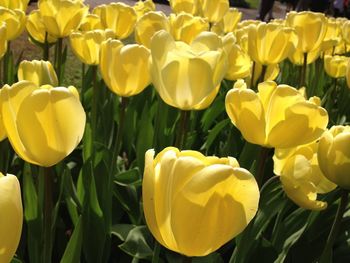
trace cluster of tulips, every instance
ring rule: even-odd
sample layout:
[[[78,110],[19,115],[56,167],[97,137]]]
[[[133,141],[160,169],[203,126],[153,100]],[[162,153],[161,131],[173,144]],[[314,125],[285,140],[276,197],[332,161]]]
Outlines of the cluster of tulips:
[[[319,240],[318,250],[305,261],[332,262],[334,242],[341,236],[346,247],[350,239],[339,232],[344,217],[348,217],[348,191],[350,187],[350,125],[350,89],[350,21],[344,18],[329,18],[318,12],[290,12],[285,19],[272,20],[268,23],[252,20],[241,21],[241,11],[229,7],[229,0],[169,0],[172,12],[169,16],[157,10],[152,0],[138,1],[133,7],[120,2],[101,5],[90,10],[83,0],[38,0],[38,8],[25,15],[29,0],[0,0],[0,49],[3,86],[0,90],[0,219],[0,262],[59,262],[125,262],[146,259],[155,262],[187,262],[198,256],[198,262],[254,262],[262,247],[270,247],[275,253],[266,258],[267,262],[283,262],[292,252],[314,226],[321,225],[327,230]],[[10,43],[26,30],[30,42],[42,49],[42,60],[14,62]],[[66,61],[68,47],[82,63],[82,79],[78,86],[62,87],[69,66]]]

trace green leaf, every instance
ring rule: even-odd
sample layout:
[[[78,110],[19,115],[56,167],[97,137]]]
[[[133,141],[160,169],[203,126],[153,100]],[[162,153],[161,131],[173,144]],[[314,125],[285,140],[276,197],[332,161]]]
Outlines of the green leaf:
[[[229,119],[225,119],[215,125],[215,127],[210,131],[205,143],[204,144],[202,147],[202,149],[206,149],[208,151],[211,146],[221,131],[229,124],[230,124],[230,120]]]
[[[63,263],[67,263],[80,262],[80,258],[82,245],[83,236],[82,221],[82,217],[80,216],[76,225],[73,233],[68,243],[63,256],[60,262]]]
[[[134,168],[123,172],[119,172],[115,177],[114,182],[122,186],[131,185],[140,186],[142,182],[142,181],[139,169],[138,168]]]
[[[135,225],[129,224],[115,224],[117,225],[113,225],[111,229],[111,234],[112,234],[118,237],[121,241],[125,241],[130,231],[136,227]]]
[[[128,234],[124,243],[118,246],[124,251],[124,252],[136,258],[141,259],[151,259],[153,254],[152,245],[150,245],[151,243],[152,237],[146,226],[138,226],[134,228],[128,233]]]

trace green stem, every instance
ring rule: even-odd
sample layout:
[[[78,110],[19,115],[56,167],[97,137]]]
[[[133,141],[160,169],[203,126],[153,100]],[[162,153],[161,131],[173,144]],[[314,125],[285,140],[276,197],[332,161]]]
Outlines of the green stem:
[[[113,162],[115,163],[116,159],[120,152],[121,148],[122,134],[123,134],[125,119],[125,115],[128,102],[128,100],[126,97],[122,97],[121,99],[119,115],[119,122],[116,139],[114,146],[113,153],[113,155],[115,155]]]
[[[265,77],[267,69],[267,66],[266,65],[262,65],[262,69],[259,79],[258,83],[264,82]]]
[[[97,131],[96,133],[97,125],[97,116],[98,102],[99,92],[99,88],[97,84],[97,66],[91,66],[92,68],[92,84],[93,92],[92,97],[91,116],[91,124],[92,138],[93,142],[95,142],[97,138],[96,139]],[[91,152],[93,152],[93,147],[94,143],[92,143],[91,148],[92,146]]]
[[[300,78],[299,87],[300,88],[306,86],[306,81],[305,83],[306,78],[307,64],[307,59],[308,53],[304,53],[303,56],[303,64]]]
[[[188,121],[189,117],[190,111],[181,110],[181,114],[180,116],[178,132],[175,143],[175,147],[180,148],[178,149],[183,149],[186,140],[187,126]]]
[[[62,60],[63,56],[62,52],[63,46],[63,38],[59,38],[57,43],[56,56],[57,61],[56,67],[56,71],[58,79],[59,85],[61,85],[62,81]]]
[[[48,34],[46,31],[45,36],[45,40],[43,48],[43,60],[48,61],[49,59],[49,44],[47,38],[48,38]]]
[[[161,245],[155,240],[154,250],[153,252],[152,263],[159,263],[159,258],[161,247]]]
[[[52,261],[52,220],[53,202],[52,198],[53,180],[52,167],[42,167],[43,171],[44,181],[44,202],[43,229],[44,233],[43,248],[43,263]]]
[[[349,191],[344,189],[343,189],[341,194],[341,198],[336,214],[331,230],[327,239],[327,241],[324,249],[321,255],[319,263],[326,263],[331,262],[332,250],[334,242],[337,236],[340,229],[341,223],[342,218],[348,203],[348,195]]]
[[[256,180],[259,186],[261,186],[263,183],[265,167],[267,160],[268,154],[270,149],[268,148],[262,147],[260,153],[259,159],[258,160],[256,172]]]
[[[183,256],[183,258],[182,263],[191,263],[192,262],[192,258],[191,257]]]
[[[82,63],[82,80],[80,92],[80,96],[82,104],[84,107],[84,102],[85,86],[85,63]]]

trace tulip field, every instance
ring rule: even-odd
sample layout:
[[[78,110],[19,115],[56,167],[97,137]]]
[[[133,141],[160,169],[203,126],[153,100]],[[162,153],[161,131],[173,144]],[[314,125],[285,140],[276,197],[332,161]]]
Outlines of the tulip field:
[[[119,2],[105,4],[90,8],[81,0],[39,0],[34,9],[27,9],[30,0],[0,0],[0,242],[0,263],[79,263],[149,262],[156,263],[256,263],[332,263],[350,262],[350,21],[345,18],[335,18],[309,11],[287,13],[285,19],[276,19],[267,23],[254,20],[242,20],[242,14],[237,8],[229,8],[229,0],[169,0],[170,15],[157,10],[152,0],[138,1],[132,6]],[[26,47],[37,46],[39,60],[24,60],[13,41],[24,35],[28,36]],[[74,71],[80,75],[73,82],[70,74]],[[74,54],[74,66],[66,59]]]

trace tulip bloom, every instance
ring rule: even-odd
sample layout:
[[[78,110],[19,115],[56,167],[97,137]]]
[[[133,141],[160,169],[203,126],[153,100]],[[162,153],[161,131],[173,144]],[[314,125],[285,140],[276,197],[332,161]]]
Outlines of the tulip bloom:
[[[135,11],[132,7],[120,2],[116,3],[112,3],[107,5],[101,5],[99,12],[101,20],[102,25],[107,29],[111,29],[115,34],[116,38],[121,39],[127,38],[134,30],[135,24],[137,19],[137,15]]]
[[[98,29],[102,29],[101,30],[104,28],[102,24],[99,16],[94,14],[87,14],[83,19],[79,29],[81,31],[90,31]]]
[[[247,170],[240,168],[236,159],[231,157],[223,158],[207,157],[196,151],[180,151],[176,148],[169,147],[160,152],[154,159],[154,150],[147,150],[145,157],[145,169],[142,189],[143,195],[143,206],[147,224],[151,232],[158,242],[169,249],[188,256],[204,256],[216,250],[243,231],[257,212],[259,199],[259,189],[254,177]]]
[[[190,44],[196,36],[200,33],[204,31],[208,31],[209,29],[209,23],[204,19],[200,17],[191,15],[186,13],[180,13],[182,14],[174,15],[176,14],[171,14],[169,18],[171,30],[170,31],[172,35],[176,41],[182,41],[188,43],[186,44]]]
[[[274,81],[278,76],[280,72],[280,68],[278,64],[272,64],[267,66],[264,76],[264,80],[262,81]],[[260,65],[262,64],[256,62],[253,69],[253,67],[251,67],[251,69],[252,73],[250,75],[248,79],[247,77],[248,83],[251,83],[251,77],[254,77],[253,82],[254,87],[258,82],[262,73],[263,69],[263,65]],[[253,72],[254,69],[254,74]]]
[[[271,24],[261,23],[256,26],[252,25],[248,27],[248,53],[253,60],[263,65],[277,64],[286,58],[294,51],[297,43],[297,39],[292,28],[285,27],[277,24]]]
[[[72,33],[69,38],[70,38],[70,43],[73,51],[78,58],[84,63],[90,65],[98,65],[100,58],[100,49],[102,42],[108,39],[114,37],[114,32],[109,29],[105,30],[97,30],[81,32],[77,31]]]
[[[229,1],[227,0],[215,0],[217,1],[209,0],[199,0],[201,4],[200,6],[202,15],[208,19],[210,23],[216,23],[223,19],[224,16],[229,9]]]
[[[155,12],[151,11],[142,16],[137,22],[135,28],[135,40],[138,44],[143,45],[148,48],[150,48],[151,44],[151,40],[154,34],[159,31],[162,30],[170,31],[170,24],[167,17],[166,16],[163,12]]]
[[[47,33],[46,28],[41,17],[40,12],[39,10],[33,10],[28,16],[26,24],[26,29],[31,37],[36,41],[43,44],[45,43],[46,33],[47,35],[47,39],[48,43],[55,43],[58,39]]]
[[[138,18],[139,18],[145,14],[151,11],[155,11],[156,9],[156,7],[153,1],[151,0],[147,0],[143,1],[139,0],[139,1],[135,3],[133,7],[136,13]]]
[[[215,33],[205,32],[198,35],[190,45],[180,41],[176,42],[167,31],[160,31],[152,37],[151,50],[152,59],[151,72],[152,81],[163,101],[172,106],[183,110],[200,109],[208,107],[214,99],[217,93],[221,81],[226,73],[228,64],[226,54],[221,40]]]
[[[0,172],[0,237],[1,235],[0,244],[0,262],[6,263],[11,261],[17,249],[20,239],[22,230],[23,214],[20,185],[18,180],[16,176],[9,174],[5,176]]]
[[[286,26],[292,27],[295,31],[298,37],[298,44],[296,47],[297,50],[303,53],[308,53],[313,51],[319,48],[323,41],[326,34],[327,28],[327,20],[324,14],[307,11],[302,12],[291,12],[287,14],[286,21]]]
[[[327,74],[333,78],[339,78],[344,77],[346,76],[346,72],[349,59],[348,57],[342,56],[335,56],[325,55],[324,58],[324,68]]]
[[[169,0],[172,11],[176,14],[183,12],[194,15],[198,12],[199,2],[201,0]]]
[[[320,170],[317,157],[318,143],[316,141],[309,144],[299,146],[294,148],[284,149],[275,149],[275,154],[273,158],[274,162],[274,173],[281,176],[280,178],[285,192],[289,198],[299,206],[311,210],[323,210],[327,208],[327,203],[322,201],[317,201],[317,194],[322,194],[327,193],[335,189],[336,185],[327,179]]]
[[[251,67],[252,62],[249,56],[239,45],[235,44],[234,37],[232,33],[228,33],[223,39],[224,48],[228,56],[228,69],[225,75],[225,79],[234,80],[247,77],[250,75]]]
[[[109,39],[101,45],[100,69],[103,79],[110,90],[120,96],[127,97],[135,95],[141,92],[150,84],[149,65],[150,50],[141,45],[134,44],[124,45],[118,40]]]
[[[29,1],[30,0],[0,0],[0,6],[10,9],[19,9],[24,12],[26,11]]]
[[[49,167],[55,165],[72,152],[82,138],[84,131],[86,115],[80,102],[77,90],[72,86],[68,88],[46,85],[39,87],[33,83],[28,81],[21,81],[11,86],[6,85],[1,89],[0,98],[1,112],[5,129],[10,142],[16,153],[23,159],[28,162],[45,167]]]
[[[33,82],[35,85],[40,86],[48,84],[53,86],[57,86],[58,85],[58,81],[56,73],[52,65],[49,61],[45,61],[41,60],[40,61],[36,60],[31,61],[23,60],[20,64],[18,70],[18,79],[19,81],[23,80],[27,80]]]
[[[216,32],[220,34],[226,34],[232,32],[236,29],[237,25],[240,21],[242,17],[242,12],[241,12],[236,8],[229,8],[229,9],[225,14],[223,17],[223,19],[217,23],[214,24],[212,28],[214,32]]]
[[[258,84],[258,94],[247,88],[244,82],[236,82],[235,86],[227,93],[225,103],[226,111],[234,125],[239,129],[246,140],[252,143],[267,147],[282,148],[288,148],[295,147],[299,145],[309,143],[319,138],[326,128],[328,123],[328,114],[326,110],[320,106],[320,99],[317,97],[313,97],[308,100],[299,91],[292,87],[287,85],[277,85],[274,81],[269,81]]]
[[[0,22],[5,22],[6,24],[7,31],[6,36],[6,40],[11,41],[9,40],[13,40],[19,36],[23,31],[25,27],[26,21],[26,17],[24,12],[18,9],[14,10],[8,9],[0,6]]]
[[[57,38],[63,38],[68,36],[73,30],[77,30],[81,23],[83,18],[88,12],[88,7],[84,5],[81,1],[65,0],[47,0],[45,1],[39,1],[38,5],[43,22],[48,33]]]
[[[350,179],[349,175],[350,167],[350,126],[332,126],[329,130],[325,131],[321,138],[319,142],[318,155],[318,160],[321,170],[326,177],[331,181],[339,186],[348,190],[350,189]]]

